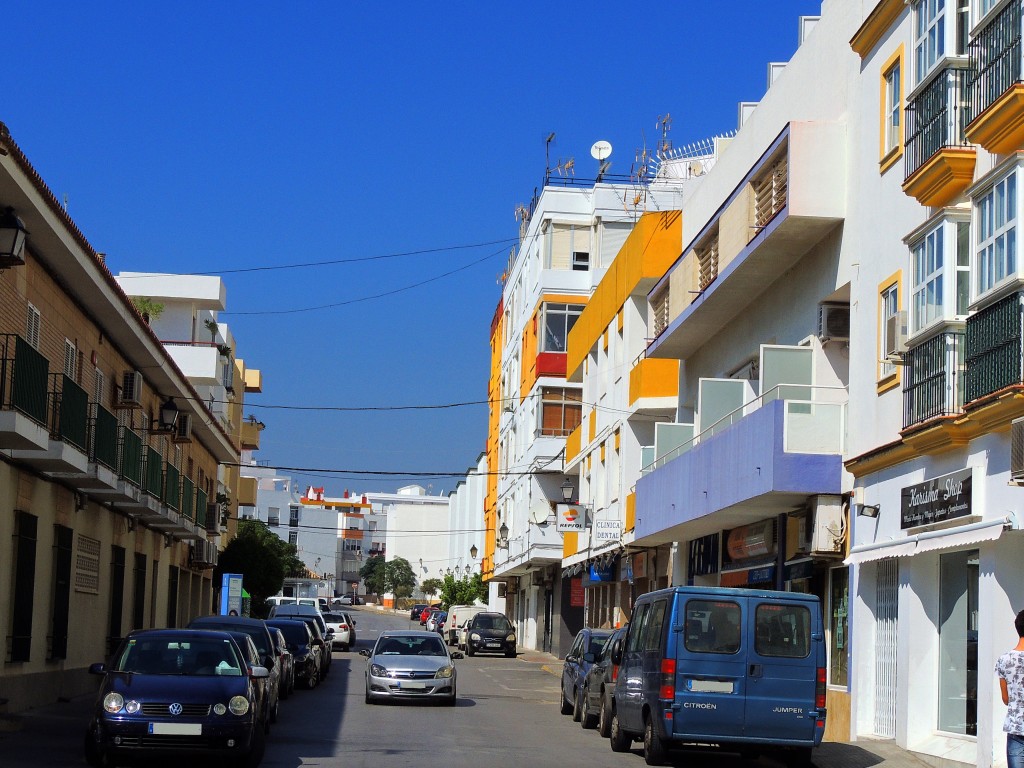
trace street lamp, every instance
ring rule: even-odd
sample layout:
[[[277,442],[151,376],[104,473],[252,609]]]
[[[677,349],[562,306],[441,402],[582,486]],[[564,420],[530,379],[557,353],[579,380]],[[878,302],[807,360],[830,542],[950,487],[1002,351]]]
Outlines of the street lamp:
[[[23,252],[28,232],[20,218],[16,215],[12,207],[7,207],[5,211],[0,214],[0,269],[8,267],[24,265]]]
[[[574,487],[571,481],[567,477],[561,486],[563,501],[567,503],[571,501],[574,493]]]
[[[476,559],[478,553],[478,549],[476,545],[475,544],[471,546],[470,551],[471,558]]]
[[[158,418],[155,422],[156,427],[153,431],[170,432],[174,430],[179,414],[179,410],[171,397],[167,397],[160,407],[159,411]]]
[[[508,526],[503,522],[498,531],[499,538],[496,543],[499,548],[508,548],[508,537],[509,531]]]

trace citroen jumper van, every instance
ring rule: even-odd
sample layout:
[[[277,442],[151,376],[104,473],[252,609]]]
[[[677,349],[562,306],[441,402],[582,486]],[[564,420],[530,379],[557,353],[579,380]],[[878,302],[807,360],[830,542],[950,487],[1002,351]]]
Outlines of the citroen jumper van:
[[[665,762],[667,749],[688,743],[715,743],[749,757],[768,750],[782,750],[785,763],[810,765],[812,748],[820,745],[825,725],[826,656],[820,604],[816,596],[797,593],[709,587],[678,587],[645,594],[637,600],[619,657],[618,682],[612,698],[611,749],[626,752],[634,740],[643,740],[645,761],[652,766]]]

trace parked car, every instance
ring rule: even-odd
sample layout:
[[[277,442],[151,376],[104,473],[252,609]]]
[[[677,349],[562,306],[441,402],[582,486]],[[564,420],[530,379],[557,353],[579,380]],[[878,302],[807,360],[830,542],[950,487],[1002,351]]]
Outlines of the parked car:
[[[189,627],[199,629],[213,629],[243,632],[251,637],[258,652],[260,664],[268,669],[270,674],[267,683],[269,696],[268,711],[273,713],[268,722],[276,721],[277,706],[280,695],[281,667],[275,645],[272,639],[269,628],[263,620],[245,617],[223,616],[196,617],[190,622]]]
[[[456,647],[461,651],[468,651],[467,639],[468,637],[468,628],[469,624],[472,620],[472,617],[461,622],[459,626],[456,629]]]
[[[486,606],[472,605],[466,605],[452,605],[447,609],[448,617],[445,623],[446,630],[444,634],[446,641],[449,645],[456,645],[458,641],[457,632],[459,626],[477,613],[486,610]]]
[[[440,605],[435,604],[427,607],[421,612],[419,621],[421,625],[425,625],[431,613],[441,610]]]
[[[331,612],[322,614],[329,631],[333,632],[332,641],[332,649],[339,649],[346,652],[354,643],[354,623],[346,613],[342,612]]]
[[[348,595],[344,595],[337,602],[341,605],[364,605],[364,600],[357,596]]]
[[[614,630],[584,628],[578,632],[564,660],[561,681],[560,710],[562,714],[572,713],[574,721],[581,721],[583,709],[583,685],[587,673],[606,642]]]
[[[418,620],[424,609],[428,608],[427,604],[414,604],[410,610],[410,620]]]
[[[321,646],[323,655],[321,666],[321,680],[329,673],[332,657],[333,632],[328,626],[318,607],[301,604],[280,606],[272,608],[270,614],[270,618],[283,618],[307,620],[313,621],[317,626],[313,636]]]
[[[279,696],[282,700],[286,699],[294,692],[295,684],[295,667],[294,658],[288,647],[286,639],[278,628],[270,628],[271,634],[280,664],[281,674],[279,685]]]
[[[589,729],[597,726],[600,735],[606,739],[609,735],[611,712],[611,697],[614,691],[618,675],[618,665],[612,662],[612,656],[617,649],[621,649],[621,644],[626,632],[626,626],[616,629],[604,644],[586,675],[583,685],[583,710],[580,720],[582,728]]]
[[[447,617],[447,613],[444,611],[434,611],[428,618],[425,627],[426,631],[440,633],[438,626],[443,623]]]
[[[642,595],[635,604],[623,647],[612,659],[619,664],[619,677],[612,699],[613,707],[609,738],[612,751],[628,751],[634,740],[643,740],[645,761],[652,766],[664,762],[667,750],[687,742],[709,743],[741,751],[748,758],[762,751],[775,751],[786,765],[811,765],[812,749],[820,744],[825,727],[826,657],[820,601],[816,595],[789,592],[711,587],[676,587]]]
[[[512,625],[504,614],[495,612],[482,612],[477,614],[471,619],[467,629],[466,652],[469,657],[481,652],[494,652],[503,653],[508,657],[515,657],[517,652],[517,639]]]
[[[359,653],[367,658],[365,677],[365,703],[370,704],[381,699],[398,699],[437,700],[454,707],[457,699],[457,676],[453,660],[462,658],[462,653],[452,652],[437,634],[419,630],[383,631],[372,649],[362,649]]]
[[[314,604],[300,603],[295,604],[276,606],[272,606],[269,614],[269,618],[281,618],[299,616],[309,616],[314,617],[319,625],[322,634],[326,634],[328,630],[321,611],[318,605]]]
[[[320,648],[320,682],[329,674],[332,658],[332,641],[329,636],[325,635],[321,632],[320,625],[314,617],[307,615],[296,614],[277,617],[281,619],[301,621],[307,625],[312,636],[313,643]]]
[[[356,621],[353,613],[346,611],[339,612],[348,619],[350,636],[349,645],[349,649],[356,645],[357,639]]]
[[[314,688],[319,682],[321,677],[322,649],[314,640],[311,630],[307,622],[296,619],[270,619],[266,621],[270,627],[279,631],[284,637],[293,658],[296,679],[303,682],[310,689]]]
[[[279,689],[273,692],[269,684],[270,677],[257,680],[257,684],[261,689],[259,697],[265,733],[270,734],[271,723],[277,722],[279,712]],[[235,630],[226,630],[235,642],[240,650],[248,668],[261,666],[261,656],[252,639],[247,633]]]
[[[90,765],[97,766],[171,756],[179,761],[194,757],[216,757],[253,768],[262,761],[265,745],[258,684],[269,677],[268,668],[259,665],[249,668],[236,643],[227,632],[183,629],[133,630],[123,640],[109,663],[91,664],[90,673],[103,676],[85,738],[85,758]]]

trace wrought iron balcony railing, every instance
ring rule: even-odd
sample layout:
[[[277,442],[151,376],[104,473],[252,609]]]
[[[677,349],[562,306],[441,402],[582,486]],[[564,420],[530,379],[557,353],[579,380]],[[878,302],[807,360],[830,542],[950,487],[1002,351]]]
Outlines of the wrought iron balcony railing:
[[[976,35],[967,48],[971,72],[968,84],[969,108],[968,122],[977,117],[1013,85],[1024,80],[1021,40],[1024,21],[1024,0],[1015,0],[1010,3]]]
[[[47,426],[47,390],[48,360],[21,337],[13,334],[0,335],[0,408],[17,410],[42,426]]]
[[[158,451],[150,446],[147,446],[145,451],[144,474],[144,480],[143,491],[154,498],[162,499],[163,489],[163,461],[162,457]]]
[[[1024,317],[1024,294],[1016,292],[968,317],[965,324],[965,347],[964,401],[968,403],[1006,387],[1024,382],[1024,371],[1022,367],[1022,324]]]
[[[903,382],[904,412],[904,429],[933,418],[962,412],[963,403],[964,333],[960,331],[948,331],[940,334],[911,349],[906,353]]]
[[[208,502],[208,496],[205,490],[197,488],[195,492],[195,508],[194,519],[198,524],[202,522],[205,526]]]
[[[53,413],[51,433],[53,437],[86,452],[88,444],[88,397],[84,389],[64,373],[51,375],[53,387],[52,392],[52,401]]]
[[[937,75],[933,81],[908,104],[906,112],[905,171],[907,179],[943,148],[963,145],[967,113],[966,86],[969,71],[957,68],[946,68]]]
[[[191,479],[187,477],[182,477],[181,482],[182,487],[181,500],[181,512],[184,517],[193,521],[195,520],[195,494],[194,485]]]
[[[119,474],[122,478],[139,488],[142,488],[143,470],[142,438],[137,433],[126,427],[121,427],[118,462]]]
[[[163,501],[172,510],[179,511],[181,504],[181,477],[178,469],[169,463],[168,463],[165,470],[164,479]]]
[[[90,447],[89,456],[90,460],[116,471],[117,467],[118,445],[118,427],[116,417],[109,411],[97,404],[93,404],[94,416],[91,422]]]

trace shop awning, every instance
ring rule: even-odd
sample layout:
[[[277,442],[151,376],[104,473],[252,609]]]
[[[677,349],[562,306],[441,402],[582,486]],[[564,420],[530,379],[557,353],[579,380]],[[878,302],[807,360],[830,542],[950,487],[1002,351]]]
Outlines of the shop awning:
[[[964,547],[998,539],[1006,529],[1014,528],[1014,519],[1008,516],[997,520],[984,521],[954,528],[927,532],[892,541],[860,545],[853,548],[843,564],[850,565],[876,561],[885,558],[907,556],[932,551]]]

